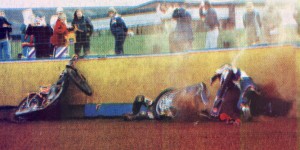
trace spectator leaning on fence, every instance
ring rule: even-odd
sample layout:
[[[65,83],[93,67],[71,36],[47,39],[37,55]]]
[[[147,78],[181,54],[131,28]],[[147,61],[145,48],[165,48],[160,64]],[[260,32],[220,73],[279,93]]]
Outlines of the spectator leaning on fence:
[[[34,24],[35,15],[33,13],[32,9],[26,9],[22,11],[23,21],[23,22],[20,27],[21,35],[21,40],[22,52],[23,58],[27,58],[30,59],[35,58],[34,38],[34,36],[32,35],[26,39],[25,40],[27,28],[30,24]]]
[[[10,59],[11,55],[11,52],[9,40],[10,36],[10,32],[12,32],[11,23],[9,23],[5,17],[4,11],[1,11],[0,9],[0,60],[5,60]],[[4,53],[4,58],[3,56]]]
[[[63,12],[62,14],[59,14],[58,18],[55,25],[54,26],[54,30],[53,35],[50,40],[51,40],[51,42],[54,46],[54,51],[53,55],[55,59],[56,58],[66,57],[66,56],[68,52],[68,41],[67,37],[69,32],[66,24],[66,16]]]
[[[258,43],[260,40],[261,30],[261,26],[262,26],[259,12],[258,12],[254,9],[254,5],[253,2],[247,2],[246,7],[247,10],[243,17],[243,23],[246,30],[247,41],[248,45],[252,45]]]
[[[60,15],[64,13],[64,11],[62,7],[58,7],[56,10],[56,14],[52,16],[51,15],[50,24],[51,26],[54,30],[54,27]],[[66,20],[65,23],[67,23]]]
[[[20,28],[21,34],[21,40],[22,50],[22,54],[24,58],[31,58],[27,56],[29,56],[29,51],[32,50],[30,49],[34,47],[34,37],[33,35],[29,37],[28,36],[25,40],[26,34],[27,26],[26,24],[22,24]]]
[[[50,43],[50,39],[53,33],[53,30],[50,25],[46,23],[45,18],[45,16],[41,14],[37,14],[35,19],[34,24],[30,24],[27,29],[26,34],[28,35],[24,38],[27,39],[29,34],[29,36],[33,35],[35,39],[34,46],[35,46],[36,54],[36,58],[49,58],[52,54],[53,51],[52,46]]]
[[[122,17],[118,15],[116,9],[112,7],[110,9],[109,7],[108,14],[110,18],[111,16],[110,24],[110,28],[111,32],[113,35],[115,39],[115,54],[118,55],[123,55],[124,53],[124,45],[125,41],[128,31],[128,29]]]
[[[90,37],[92,36],[94,28],[90,18],[87,17],[83,15],[83,11],[81,9],[77,9],[74,14],[74,18],[72,22],[72,26],[73,26],[76,32],[76,37],[75,50],[75,54],[77,54],[79,56],[81,52],[81,48],[83,48],[84,56],[88,55],[90,52]]]
[[[193,39],[194,41],[192,26],[192,20],[191,16],[189,12],[188,13],[184,7],[183,9],[183,4],[181,4],[181,7],[174,10],[172,17],[177,23],[174,33],[170,35],[171,43],[170,41],[171,45],[170,48],[171,52],[178,52],[190,49],[192,49]]]
[[[218,44],[219,28],[219,23],[216,11],[215,10],[212,6],[210,2],[209,1],[205,1],[203,7],[203,4],[200,4],[200,18],[204,18],[205,20],[204,19],[205,24],[205,28],[207,32],[206,37],[206,45],[205,47],[209,49],[213,48],[217,48]],[[206,13],[204,11],[205,9]]]

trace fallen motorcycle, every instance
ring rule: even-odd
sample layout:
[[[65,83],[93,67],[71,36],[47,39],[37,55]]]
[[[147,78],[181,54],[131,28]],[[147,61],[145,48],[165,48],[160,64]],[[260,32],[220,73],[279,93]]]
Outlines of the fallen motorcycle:
[[[78,88],[87,95],[90,96],[92,95],[92,90],[88,84],[85,77],[75,68],[75,64],[78,60],[78,56],[74,56],[69,62],[64,71],[61,73],[57,82],[51,86],[45,87],[40,87],[39,92],[31,93],[27,94],[29,95],[23,99],[18,106],[17,109],[14,114],[14,120],[17,121],[22,121],[26,120],[35,119],[38,115],[46,112],[52,114],[50,113],[55,113],[56,109],[59,107],[59,103],[63,97],[67,90],[69,85],[69,81],[73,81]]]

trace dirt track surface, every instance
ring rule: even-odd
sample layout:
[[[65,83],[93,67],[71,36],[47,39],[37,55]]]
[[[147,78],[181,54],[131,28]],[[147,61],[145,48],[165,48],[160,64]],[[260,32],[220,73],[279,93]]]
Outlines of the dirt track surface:
[[[232,150],[239,149],[258,149],[271,150],[281,149],[294,150],[298,149],[297,134],[297,119],[279,118],[267,118],[263,119],[259,119],[250,123],[246,123],[239,127],[228,125],[218,122],[200,122],[196,124],[192,122],[171,122],[145,121],[125,122],[120,119],[79,119],[59,121],[36,121],[23,123],[19,124],[0,121],[0,145],[1,149],[204,149],[228,149]]]

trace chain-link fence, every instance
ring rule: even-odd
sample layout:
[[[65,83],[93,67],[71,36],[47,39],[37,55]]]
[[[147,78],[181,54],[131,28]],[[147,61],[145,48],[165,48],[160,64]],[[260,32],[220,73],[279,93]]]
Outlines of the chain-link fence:
[[[90,18],[90,22],[93,26],[94,32],[87,39],[91,45],[81,44],[81,48],[89,50],[87,55],[94,55],[98,56],[105,55],[113,55],[118,54],[118,49],[122,49],[122,54],[153,54],[175,52],[179,52],[189,50],[196,50],[227,48],[242,47],[262,43],[274,43],[290,41],[297,41],[299,38],[294,34],[294,36],[280,36],[280,41],[278,35],[284,32],[290,34],[294,33],[295,27],[293,25],[288,28],[280,26],[281,22],[277,22],[278,26],[273,30],[268,30],[264,18],[266,15],[270,16],[274,15],[265,12],[267,6],[262,2],[254,3],[255,11],[260,17],[259,24],[260,35],[255,35],[251,33],[256,31],[245,28],[245,16],[248,13],[243,3],[216,2],[211,4],[211,8],[199,8],[199,3],[187,3],[151,1],[147,3],[136,6],[116,7],[114,8],[121,17],[121,21],[125,23],[128,30],[124,31],[126,35],[122,38],[117,34],[121,34],[118,16],[112,15],[110,17],[108,12],[114,12],[108,7],[89,7],[81,9],[82,15],[86,18]],[[76,33],[73,38],[77,43],[72,42],[62,45],[57,45],[68,47],[68,55],[74,55],[76,47],[80,44],[83,33],[89,34],[85,27],[88,23],[78,24],[74,23],[74,19],[78,16],[76,8],[41,8],[27,9],[3,9],[6,19],[12,24],[11,41],[11,56],[13,59],[24,58],[24,48],[28,43],[32,42],[32,46],[38,54],[43,48],[40,44],[50,44],[52,50],[55,46],[51,40],[54,35],[69,41],[68,35],[62,35],[55,27],[62,14],[65,14],[66,23],[65,27],[74,29],[67,31]],[[46,36],[40,36],[46,34],[46,31],[38,28],[32,28],[33,40],[29,41],[30,37],[28,30],[29,24],[44,27],[50,23],[52,33]],[[256,41],[249,43],[249,35],[259,37]],[[277,40],[267,41],[263,40],[266,35]],[[218,22],[214,22],[213,25],[209,22],[214,16]],[[213,40],[217,42],[213,46],[208,46]],[[208,15],[212,10],[215,14],[215,16]],[[282,9],[275,13],[285,13]],[[23,41],[26,36],[28,41]],[[54,55],[51,50],[50,55]],[[46,40],[38,38],[47,38]],[[40,58],[49,58],[43,56]],[[75,30],[75,26],[79,29]]]

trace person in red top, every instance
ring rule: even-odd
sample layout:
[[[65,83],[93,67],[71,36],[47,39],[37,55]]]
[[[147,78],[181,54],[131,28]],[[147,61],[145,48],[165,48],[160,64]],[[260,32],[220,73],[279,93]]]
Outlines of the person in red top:
[[[67,26],[65,22],[66,22],[66,15],[64,14],[60,14],[56,23],[54,27],[54,32],[52,37],[51,38],[51,43],[55,46],[54,51],[54,58],[66,57],[64,56],[67,55],[68,49],[68,41],[67,37],[69,32]]]
[[[65,25],[66,16],[65,14],[61,14],[56,22],[55,26],[54,27],[54,32],[52,37],[51,38],[51,43],[55,46],[65,46],[69,43],[67,41],[68,29],[66,23]]]

